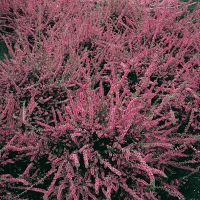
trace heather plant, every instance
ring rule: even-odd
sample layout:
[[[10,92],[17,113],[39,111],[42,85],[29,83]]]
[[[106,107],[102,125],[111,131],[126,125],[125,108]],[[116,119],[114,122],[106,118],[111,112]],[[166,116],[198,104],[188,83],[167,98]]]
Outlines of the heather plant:
[[[0,4],[5,6],[1,16],[0,37],[6,44],[11,58],[6,57],[0,64],[0,195],[2,199],[95,199],[134,199],[138,200],[151,199],[161,199],[161,193],[164,192],[165,197],[172,196],[181,200],[185,198],[178,189],[187,177],[169,178],[176,168],[194,173],[198,172],[200,159],[199,155],[200,81],[200,35],[199,4],[191,14],[186,10],[192,1],[186,3],[175,1],[121,1],[117,0],[97,1],[47,1],[43,0],[37,1],[16,0],[5,4],[4,0]],[[6,34],[9,27],[14,32]]]

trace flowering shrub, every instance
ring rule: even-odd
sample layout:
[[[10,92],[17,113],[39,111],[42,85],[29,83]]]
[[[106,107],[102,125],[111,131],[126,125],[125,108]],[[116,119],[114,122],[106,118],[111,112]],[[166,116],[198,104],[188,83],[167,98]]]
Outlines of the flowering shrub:
[[[198,18],[200,14],[199,4],[192,14],[187,13],[188,3],[164,0],[160,2],[154,1],[123,1],[113,0],[92,2],[52,0],[48,1],[9,1],[1,17],[1,37],[7,45],[11,59],[5,55],[5,60],[0,62],[0,152],[0,195],[2,199],[33,199],[56,199],[134,199],[138,200],[151,199],[160,199],[160,192],[164,190],[165,196],[170,195],[182,200],[184,196],[179,192],[179,187],[183,182],[183,177],[171,180],[167,177],[177,168],[190,171],[194,173],[200,169],[195,167],[200,162],[199,149],[200,87],[200,61],[199,57],[200,47],[200,22]],[[14,33],[6,35],[7,28],[13,29]],[[185,13],[184,19],[180,16]]]

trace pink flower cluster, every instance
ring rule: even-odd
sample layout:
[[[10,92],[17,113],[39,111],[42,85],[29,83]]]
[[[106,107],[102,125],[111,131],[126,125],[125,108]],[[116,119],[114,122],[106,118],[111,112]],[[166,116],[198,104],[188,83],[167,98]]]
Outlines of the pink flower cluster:
[[[199,57],[200,47],[200,22],[197,18],[200,14],[200,8],[198,4],[195,10],[181,18],[190,3],[171,1],[138,1],[103,0],[99,1],[69,0],[14,0],[0,0],[0,40],[4,41],[7,46],[10,56],[5,55],[5,59],[0,62],[0,198],[5,199],[30,199],[32,194],[35,199],[77,199],[134,199],[138,200],[151,199],[159,199],[161,190],[166,196],[174,196],[181,200],[185,198],[178,189],[185,177],[168,177],[174,169],[188,170],[193,173],[197,172],[196,165],[200,163],[199,151],[200,85],[200,61]]]

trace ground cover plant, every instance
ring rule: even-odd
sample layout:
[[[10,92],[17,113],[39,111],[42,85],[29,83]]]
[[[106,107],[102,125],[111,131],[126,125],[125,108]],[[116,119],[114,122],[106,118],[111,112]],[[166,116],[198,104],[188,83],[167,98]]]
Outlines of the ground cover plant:
[[[0,8],[0,37],[5,43],[8,49],[10,57],[6,56],[0,64],[0,199],[46,199],[68,199],[127,199],[143,200],[150,199],[184,199],[184,195],[179,190],[180,186],[184,184],[186,178],[199,171],[200,155],[199,143],[200,95],[200,20],[200,5],[191,13],[186,10],[192,2],[139,0],[135,1],[125,1],[113,0],[99,1],[61,0],[53,1],[17,0],[15,1],[1,1]],[[171,176],[176,169],[189,172],[187,176]]]

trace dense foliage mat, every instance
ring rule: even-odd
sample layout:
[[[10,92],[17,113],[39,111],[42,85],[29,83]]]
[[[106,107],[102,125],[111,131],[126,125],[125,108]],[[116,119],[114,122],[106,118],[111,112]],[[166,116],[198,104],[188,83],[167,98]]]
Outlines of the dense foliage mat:
[[[0,37],[8,49],[9,57],[5,54],[4,59],[0,63],[0,198],[5,199],[42,199],[46,200],[55,199],[61,200],[66,199],[122,199],[151,200],[172,198],[183,200],[185,196],[180,192],[180,188],[192,174],[199,172],[200,154],[199,142],[200,118],[200,44],[200,7],[198,3],[192,13],[188,11],[188,6],[194,5],[191,2],[141,0],[131,1],[109,0],[105,1],[51,0],[18,0],[14,1],[2,0],[0,4]]]

